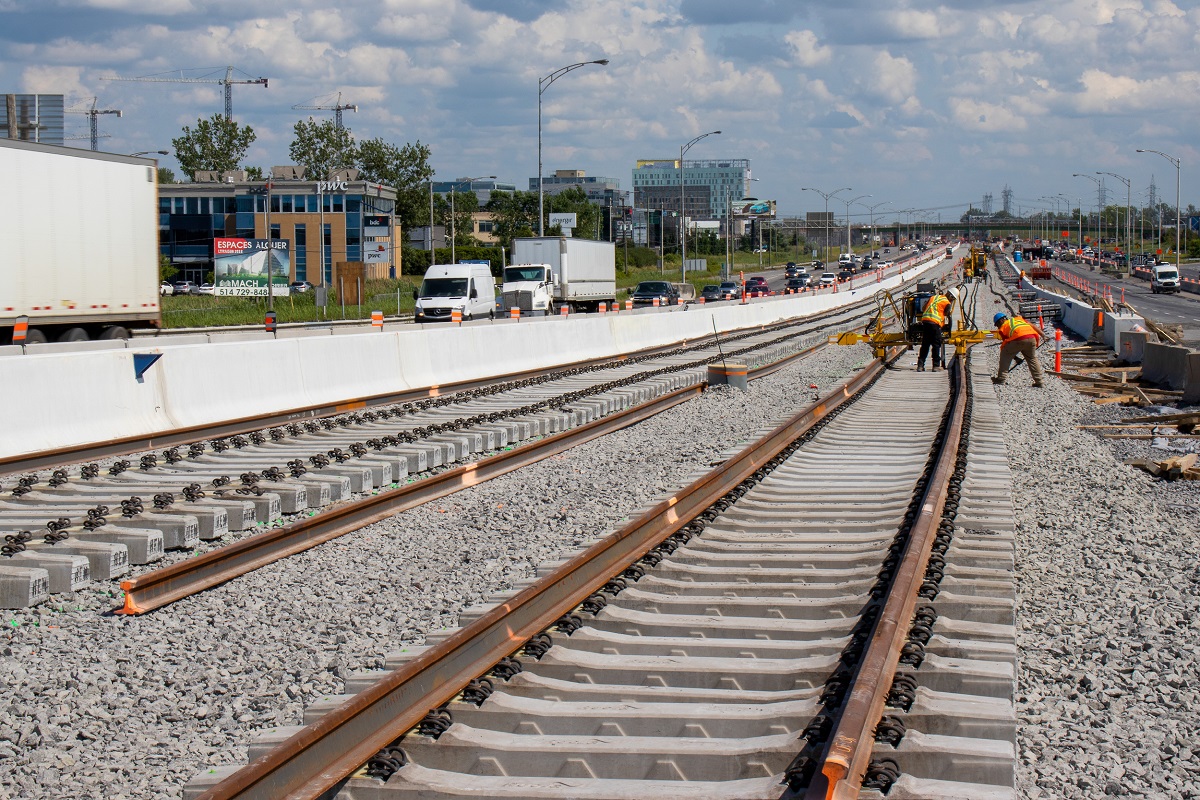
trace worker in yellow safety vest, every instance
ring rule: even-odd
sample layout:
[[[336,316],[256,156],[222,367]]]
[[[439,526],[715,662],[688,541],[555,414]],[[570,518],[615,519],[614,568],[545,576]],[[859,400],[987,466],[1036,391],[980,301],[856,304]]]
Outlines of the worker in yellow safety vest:
[[[943,328],[946,322],[946,316],[953,302],[949,297],[935,291],[923,307],[919,319],[922,336],[917,362],[917,372],[925,371],[925,362],[928,354],[932,351],[932,371],[944,370],[943,355]]]
[[[1039,388],[1043,386],[1043,372],[1036,351],[1043,338],[1041,330],[1016,314],[1011,317],[999,311],[994,317],[995,335],[1003,342],[1000,349],[998,373],[991,379],[994,384],[1004,384],[1010,367],[1017,356],[1022,356],[1028,365],[1033,379],[1032,387]]]

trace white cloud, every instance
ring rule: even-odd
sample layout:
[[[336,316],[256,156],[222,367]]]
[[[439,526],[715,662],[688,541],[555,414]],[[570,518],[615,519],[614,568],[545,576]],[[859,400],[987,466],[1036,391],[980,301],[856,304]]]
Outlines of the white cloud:
[[[830,47],[820,45],[818,37],[810,30],[792,31],[785,35],[784,40],[792,48],[793,62],[804,67],[811,67],[826,63],[831,59],[832,51]]]

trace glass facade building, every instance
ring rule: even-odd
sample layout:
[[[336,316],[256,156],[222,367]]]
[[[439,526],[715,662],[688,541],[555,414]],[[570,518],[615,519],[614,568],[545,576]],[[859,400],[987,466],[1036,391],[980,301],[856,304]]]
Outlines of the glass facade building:
[[[726,159],[722,160],[690,160],[685,162],[684,167],[686,215],[690,218],[704,220],[721,220],[728,212],[730,198],[736,200],[748,196],[751,177],[750,161],[746,159]],[[638,208],[679,212],[681,208],[680,163],[678,159],[649,159],[638,161],[633,172],[634,205]]]
[[[44,94],[0,94],[0,137],[57,145],[64,145],[64,96]],[[11,126],[9,116],[9,101],[11,97],[13,110]],[[15,131],[15,136],[10,135]]]

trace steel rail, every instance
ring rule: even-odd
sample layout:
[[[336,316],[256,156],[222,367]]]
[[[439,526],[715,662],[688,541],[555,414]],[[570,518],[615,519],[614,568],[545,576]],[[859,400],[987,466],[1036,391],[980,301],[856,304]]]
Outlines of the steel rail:
[[[145,613],[245,574],[273,562],[347,534],[395,514],[486,481],[656,415],[703,392],[705,384],[696,384],[588,423],[440,473],[436,475],[349,503],[338,505],[288,525],[259,533],[163,568],[121,582],[125,605],[115,613],[134,615]]]
[[[954,392],[949,420],[940,443],[938,458],[925,490],[919,512],[910,529],[909,539],[886,601],[849,690],[847,702],[831,735],[821,766],[804,795],[805,800],[857,800],[874,747],[874,731],[880,720],[910,627],[927,565],[942,517],[962,435],[967,398],[965,363],[957,355],[951,362],[951,379]]]
[[[565,563],[524,590],[387,675],[249,765],[222,780],[202,795],[200,800],[225,800],[229,798],[317,798],[335,787],[380,751],[416,725],[428,711],[451,700],[472,680],[484,674],[501,659],[517,651],[530,638],[543,631],[672,534],[683,527],[871,382],[886,368],[883,362],[875,360],[850,380],[783,423],[733,457]]]
[[[287,526],[256,534],[196,557],[122,582],[124,605],[114,613],[136,615],[151,611],[332,539],[345,535],[386,517],[467,488],[646,419],[698,394],[706,385],[702,384],[676,391],[655,400],[469,464],[451,469],[438,475],[313,515]],[[825,341],[749,371],[749,381],[772,374],[792,362],[827,345]]]

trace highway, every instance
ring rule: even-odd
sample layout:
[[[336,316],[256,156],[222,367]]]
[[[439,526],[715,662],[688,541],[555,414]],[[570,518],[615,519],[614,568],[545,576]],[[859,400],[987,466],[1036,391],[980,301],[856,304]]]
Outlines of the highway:
[[[1169,325],[1182,325],[1184,333],[1183,343],[1193,347],[1200,346],[1200,295],[1182,292],[1177,294],[1155,294],[1151,292],[1148,282],[1137,278],[1118,278],[1104,275],[1083,264],[1053,261],[1054,266],[1093,281],[1109,285],[1113,288],[1114,300],[1120,301],[1123,289],[1125,302],[1157,323]],[[1182,271],[1188,275],[1188,268],[1184,267]]]

